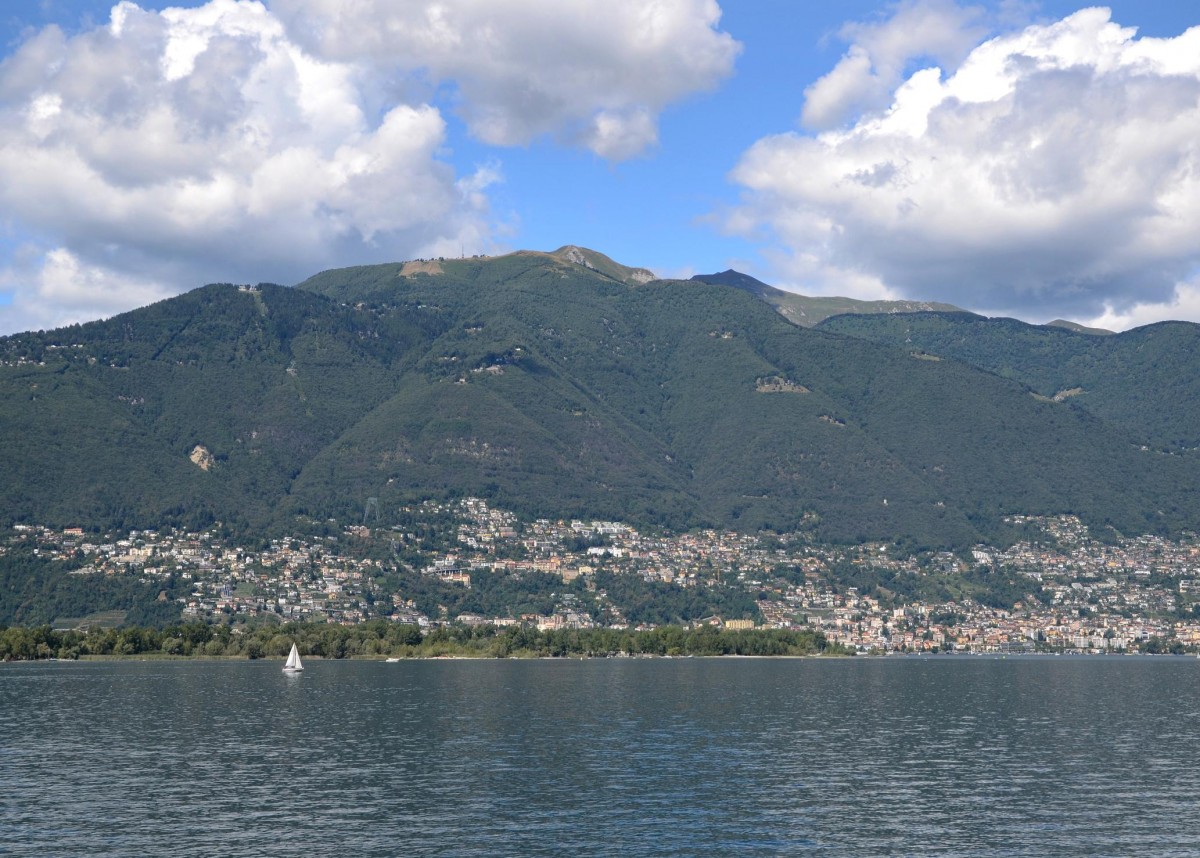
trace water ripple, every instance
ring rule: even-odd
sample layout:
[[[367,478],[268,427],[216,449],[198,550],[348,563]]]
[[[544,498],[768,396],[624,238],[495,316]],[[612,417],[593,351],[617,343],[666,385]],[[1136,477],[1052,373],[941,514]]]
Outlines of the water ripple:
[[[562,855],[806,855],[1004,856],[1066,853],[1196,855],[1191,831],[1200,830],[1199,664],[1181,659],[940,659],[835,661],[761,660],[343,663],[314,661],[302,677],[287,678],[270,662],[137,662],[0,666],[0,855]]]

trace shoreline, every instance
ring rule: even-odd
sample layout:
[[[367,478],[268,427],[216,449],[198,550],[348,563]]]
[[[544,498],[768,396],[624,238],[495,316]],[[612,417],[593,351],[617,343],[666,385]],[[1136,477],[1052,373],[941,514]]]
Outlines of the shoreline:
[[[1189,660],[1197,657],[1190,654],[1156,653],[1049,652],[1037,653],[962,653],[829,654],[825,653],[764,655],[736,654],[672,655],[647,654],[603,655],[564,655],[512,654],[504,656],[481,654],[397,655],[350,656],[342,658],[329,658],[317,655],[303,655],[306,661],[327,663],[350,662],[368,662],[391,663],[428,661],[536,661],[559,662],[587,661],[665,661],[710,660],[829,660],[834,661],[985,660],[1106,659]],[[275,657],[251,659],[243,655],[185,655],[147,653],[124,655],[110,654],[82,655],[77,658],[4,659],[0,664],[139,662],[259,662],[266,664],[283,664],[285,657]]]

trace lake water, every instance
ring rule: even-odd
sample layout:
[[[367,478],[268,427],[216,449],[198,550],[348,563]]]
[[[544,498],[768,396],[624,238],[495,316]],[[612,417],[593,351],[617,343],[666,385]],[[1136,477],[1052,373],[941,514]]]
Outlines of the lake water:
[[[767,660],[723,659],[532,661],[308,662],[302,676],[283,676],[279,662],[121,662],[0,665],[0,854],[29,855],[809,855],[1200,855],[1200,660],[1176,658],[942,658]]]

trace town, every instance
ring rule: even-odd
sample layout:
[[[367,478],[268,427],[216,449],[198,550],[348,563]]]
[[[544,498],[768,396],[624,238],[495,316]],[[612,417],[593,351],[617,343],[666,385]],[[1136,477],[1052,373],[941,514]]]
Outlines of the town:
[[[1078,518],[1015,516],[1006,521],[1032,535],[1004,549],[979,544],[969,552],[926,552],[902,556],[895,546],[883,543],[843,546],[813,544],[796,535],[746,534],[708,530],[684,534],[649,534],[613,521],[523,521],[474,497],[448,503],[429,502],[403,509],[406,523],[384,527],[369,518],[331,533],[266,540],[258,546],[235,545],[215,528],[201,532],[134,531],[118,535],[17,524],[0,547],[0,558],[19,551],[69,566],[71,576],[129,576],[160,589],[159,601],[175,600],[182,619],[227,624],[286,621],[352,624],[379,617],[428,629],[446,625],[529,625],[541,630],[597,627],[650,628],[665,622],[741,629],[770,628],[820,631],[828,640],[860,653],[1190,652],[1200,649],[1200,543],[1193,534],[1178,541],[1152,536],[1098,541]],[[676,617],[648,615],[645,600],[672,594],[682,599]],[[55,622],[65,628],[86,624],[78,618]]]

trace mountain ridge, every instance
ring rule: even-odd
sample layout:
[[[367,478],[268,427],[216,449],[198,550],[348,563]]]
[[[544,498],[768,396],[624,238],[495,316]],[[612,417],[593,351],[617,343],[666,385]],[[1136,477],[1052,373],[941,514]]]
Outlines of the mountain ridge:
[[[779,289],[733,269],[715,274],[697,275],[690,279],[708,283],[732,286],[754,294],[775,308],[786,318],[798,325],[805,327],[814,327],[828,317],[850,313],[863,314],[870,313],[906,313],[936,310],[951,312],[966,312],[952,305],[936,302],[897,300],[863,300],[841,297],[814,297]]]
[[[676,530],[708,526],[799,531],[830,541],[904,540],[913,545],[962,545],[1003,535],[1005,514],[1074,512],[1096,525],[1136,533],[1197,527],[1193,488],[1200,473],[1193,459],[1138,450],[1125,432],[1068,397],[1056,402],[1020,381],[937,355],[828,329],[797,327],[752,291],[702,280],[664,280],[570,244],[556,251],[364,266],[322,272],[294,287],[211,285],[117,317],[61,330],[0,337],[0,432],[14,441],[0,452],[0,510],[8,521],[124,526],[221,521],[238,532],[280,531],[307,523],[361,518],[369,497],[381,514],[416,499],[474,495],[531,517],[607,517]]]
[[[1200,448],[1200,385],[1193,356],[1200,353],[1200,325],[1179,321],[1163,321],[1116,333],[1058,325],[1032,325],[1018,320],[946,313],[919,313],[901,318],[847,315],[825,320],[818,328],[961,361],[1021,383],[1042,397],[1071,397],[1079,406],[1129,433],[1132,442],[1175,454],[1190,454]]]

